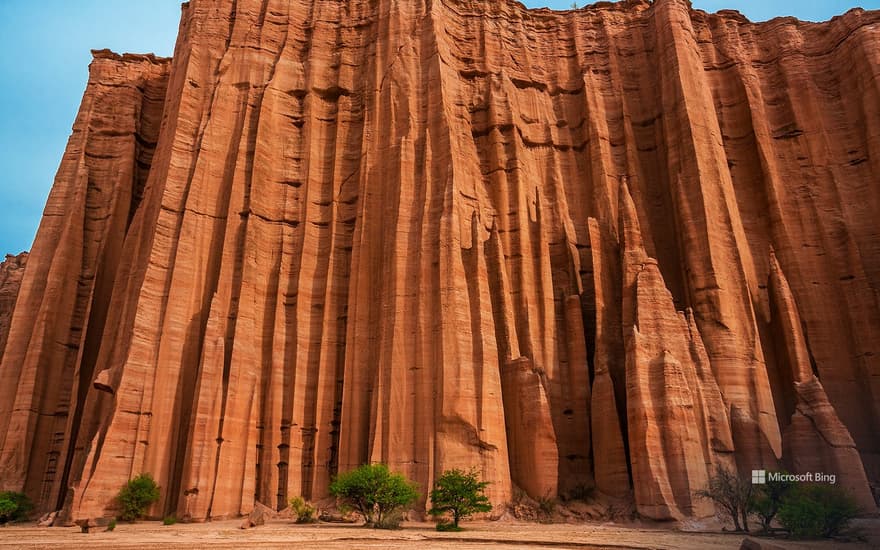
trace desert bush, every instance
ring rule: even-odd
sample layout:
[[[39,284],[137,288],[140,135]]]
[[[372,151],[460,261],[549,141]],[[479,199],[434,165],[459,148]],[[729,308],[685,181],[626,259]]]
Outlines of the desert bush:
[[[167,516],[163,518],[163,525],[168,526],[176,524],[178,520],[175,516],[171,515],[172,516]]]
[[[785,498],[794,488],[794,483],[790,481],[773,480],[768,479],[766,484],[757,486],[753,491],[752,500],[750,508],[752,514],[758,518],[765,532],[769,532],[773,521],[782,505]]]
[[[347,505],[356,510],[363,516],[368,526],[379,528],[395,528],[402,520],[402,516],[394,523],[394,512],[400,511],[418,498],[416,486],[399,473],[392,473],[385,464],[367,464],[349,472],[341,474],[331,483],[330,493],[342,501],[342,505]]]
[[[31,501],[25,494],[17,492],[8,491],[4,492],[0,492],[0,524],[15,521],[20,521],[25,520],[33,508]]]
[[[556,499],[548,495],[537,500],[538,510],[541,516],[540,519],[542,523],[548,523],[552,522],[552,517],[555,512],[558,503]]]
[[[852,497],[841,488],[831,485],[806,485],[796,487],[786,495],[778,512],[778,518],[783,527],[796,537],[807,538],[833,537],[841,533],[858,513],[858,506]]]
[[[133,521],[142,517],[150,505],[159,500],[160,496],[160,488],[149,473],[143,473],[128,481],[125,486],[121,489],[117,497],[121,508],[121,512],[120,517],[125,521]]]
[[[708,487],[695,493],[699,497],[713,501],[721,517],[731,519],[736,531],[748,531],[748,516],[752,507],[753,491],[753,486],[749,480],[742,479],[735,473],[717,465],[714,475],[710,476]]]
[[[446,523],[438,523],[437,530],[458,530],[460,520],[471,516],[476,513],[482,513],[491,511],[492,507],[488,498],[485,494],[485,489],[490,483],[485,481],[480,481],[477,472],[473,470],[467,473],[461,470],[455,469],[444,472],[435,482],[434,487],[430,494],[432,506],[428,513],[435,516],[452,515],[452,529],[448,528]]]
[[[315,516],[316,508],[301,496],[295,496],[290,499],[289,503],[291,510],[297,515],[296,523],[303,524],[316,522]]]
[[[117,520],[114,516],[109,522],[106,528],[106,532],[113,532],[115,529],[117,525]]]

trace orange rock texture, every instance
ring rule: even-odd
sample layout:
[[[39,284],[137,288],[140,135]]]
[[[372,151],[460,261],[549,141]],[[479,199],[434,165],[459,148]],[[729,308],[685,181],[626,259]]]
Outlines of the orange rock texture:
[[[196,520],[249,514],[257,502],[282,509],[290,496],[325,498],[332,475],[367,462],[384,461],[428,490],[436,476],[448,468],[478,469],[496,506],[522,490],[537,499],[596,491],[633,500],[642,516],[664,520],[712,513],[694,494],[717,466],[834,472],[867,510],[873,507],[869,484],[880,481],[880,203],[880,13],[854,10],[823,24],[783,18],[755,25],[731,10],[707,15],[683,0],[627,1],[564,12],[529,10],[509,0],[193,0],[184,6],[174,60],[96,51],[85,96],[22,281],[0,369],[0,486],[27,492],[44,511],[61,509],[64,521],[113,514],[113,496],[130,476],[149,471],[162,487],[162,498],[149,513]]]
[[[0,263],[0,359],[1,361],[13,312],[27,261],[28,254],[24,252],[16,256],[7,255],[4,261]]]

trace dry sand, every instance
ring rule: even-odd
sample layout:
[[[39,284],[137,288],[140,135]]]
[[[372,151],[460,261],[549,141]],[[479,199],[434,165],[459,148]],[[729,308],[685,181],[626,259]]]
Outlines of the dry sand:
[[[460,533],[438,533],[428,523],[409,523],[400,531],[386,531],[367,529],[358,526],[327,524],[308,526],[296,525],[284,520],[274,520],[264,526],[246,530],[239,529],[240,519],[198,524],[180,524],[165,526],[158,522],[142,522],[135,524],[119,524],[113,532],[80,533],[79,528],[40,528],[30,524],[0,527],[0,548],[43,549],[85,549],[92,550],[113,548],[154,550],[181,549],[321,549],[432,549],[453,548],[459,550],[486,549],[521,549],[525,550],[570,548],[575,549],[680,549],[707,550],[738,549],[744,537],[740,535],[721,533],[696,533],[609,524],[542,524],[511,522],[474,522],[466,524],[467,530]],[[880,547],[880,525],[877,520],[869,520],[858,526],[868,537],[866,542],[841,543],[797,542],[773,539],[773,543],[788,549],[839,548],[845,550],[860,550]]]

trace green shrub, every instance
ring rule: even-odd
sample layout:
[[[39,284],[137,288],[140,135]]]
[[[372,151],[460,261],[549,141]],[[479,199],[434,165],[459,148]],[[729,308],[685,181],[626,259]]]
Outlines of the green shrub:
[[[128,481],[126,485],[121,489],[117,497],[121,508],[121,512],[120,517],[125,521],[133,521],[142,517],[150,505],[159,500],[160,496],[160,488],[149,473],[143,473]]]
[[[117,520],[114,516],[109,522],[106,529],[107,532],[112,532],[116,528],[117,522]]]
[[[20,521],[25,520],[33,508],[33,505],[27,496],[17,492],[8,491],[4,492],[0,492],[0,524],[15,521]]]
[[[14,502],[7,498],[0,498],[0,524],[6,523],[9,521],[11,521],[17,510],[17,506]]]
[[[295,496],[290,499],[289,503],[291,510],[297,515],[296,523],[302,524],[313,523],[317,521],[314,516],[316,511],[314,506],[312,505],[301,496]]]
[[[797,487],[789,493],[784,499],[778,513],[779,522],[795,537],[806,538],[832,537],[842,532],[859,511],[854,499],[842,489],[832,485],[806,485]]]
[[[453,521],[450,529],[447,523],[438,523],[437,530],[459,530],[459,521],[476,513],[487,512],[491,511],[492,507],[488,498],[485,494],[485,489],[490,483],[479,480],[477,472],[473,470],[467,473],[458,469],[445,471],[435,482],[430,495],[432,506],[428,513],[435,516],[442,516],[450,513]]]
[[[176,524],[178,520],[175,516],[171,515],[172,516],[166,516],[163,520],[163,525],[168,526]]]
[[[795,486],[794,482],[767,479],[766,484],[758,486],[753,492],[751,505],[750,509],[753,515],[757,516],[761,523],[765,533],[771,531],[771,525],[789,492],[793,490]]]
[[[436,525],[436,530],[442,532],[458,532],[463,531],[463,529],[454,525],[453,523],[449,522],[441,522]]]
[[[415,485],[399,473],[392,473],[385,464],[368,464],[346,473],[341,474],[331,483],[330,493],[342,501],[342,505],[348,505],[363,515],[367,525],[379,528],[384,528],[393,523],[392,513],[399,510],[415,501],[418,497]]]

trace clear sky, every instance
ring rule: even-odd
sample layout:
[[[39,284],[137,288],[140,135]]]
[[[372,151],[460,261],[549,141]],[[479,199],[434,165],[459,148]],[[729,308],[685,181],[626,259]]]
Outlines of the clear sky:
[[[179,0],[0,0],[0,161],[0,260],[4,253],[16,253],[30,248],[48,192],[61,158],[86,82],[91,49],[109,48],[119,52],[153,52],[167,57],[172,53],[180,15]],[[853,7],[880,9],[880,0],[692,0],[695,7],[711,11],[727,8],[737,9],[756,22],[780,15],[793,15],[806,20],[826,20]],[[565,9],[571,7],[571,0],[525,0],[526,6]]]

